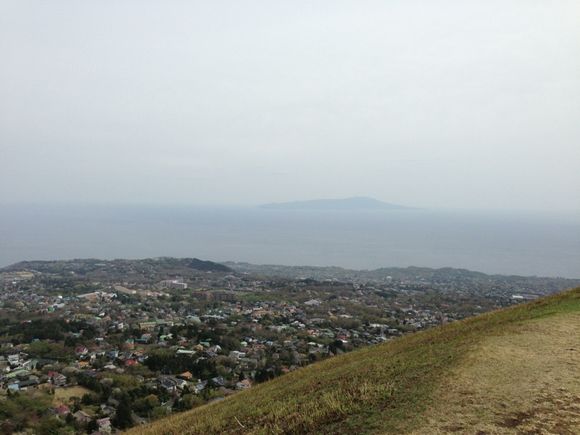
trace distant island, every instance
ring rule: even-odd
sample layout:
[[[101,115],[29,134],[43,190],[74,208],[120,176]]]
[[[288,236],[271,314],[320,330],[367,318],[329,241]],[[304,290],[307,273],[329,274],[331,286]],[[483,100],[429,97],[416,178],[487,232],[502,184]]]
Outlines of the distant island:
[[[412,209],[412,207],[389,203],[368,197],[349,197],[351,198],[333,199],[322,199],[276,203],[264,204],[259,207],[269,209],[292,210],[395,210]]]

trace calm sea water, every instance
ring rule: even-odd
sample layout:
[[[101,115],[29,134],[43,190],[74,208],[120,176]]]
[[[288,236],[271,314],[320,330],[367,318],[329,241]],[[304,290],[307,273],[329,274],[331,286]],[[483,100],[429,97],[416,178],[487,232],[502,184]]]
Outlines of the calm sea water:
[[[580,278],[580,214],[554,216],[530,214],[413,210],[350,212],[321,212],[269,210],[254,208],[151,207],[137,206],[126,207],[84,206],[77,207],[17,206],[2,205],[0,209],[0,267],[22,260],[41,259],[96,258],[137,258],[162,256],[195,257],[219,261],[232,260],[263,264],[310,265],[332,265],[363,269],[390,266],[460,267],[491,273],[556,276]]]

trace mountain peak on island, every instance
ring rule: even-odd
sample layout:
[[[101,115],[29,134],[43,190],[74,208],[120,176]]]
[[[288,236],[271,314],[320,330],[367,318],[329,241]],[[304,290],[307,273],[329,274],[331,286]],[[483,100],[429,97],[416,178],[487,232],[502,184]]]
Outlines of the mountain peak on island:
[[[351,197],[339,199],[320,199],[267,204],[261,205],[261,208],[272,209],[295,210],[387,210],[408,209],[411,207],[388,203],[369,197]]]

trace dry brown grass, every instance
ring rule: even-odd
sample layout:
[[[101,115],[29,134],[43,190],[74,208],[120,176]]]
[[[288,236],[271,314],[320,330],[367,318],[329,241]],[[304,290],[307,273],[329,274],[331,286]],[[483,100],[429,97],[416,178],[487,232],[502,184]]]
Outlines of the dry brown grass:
[[[580,313],[575,312],[528,322],[516,326],[504,334],[485,338],[452,373],[439,388],[432,406],[425,414],[425,423],[414,433],[419,434],[429,433],[502,434],[580,434]]]
[[[54,395],[53,402],[56,405],[64,404],[67,405],[70,403],[70,399],[74,397],[81,398],[86,394],[90,393],[91,391],[81,386],[71,386],[73,387],[57,388],[56,387]]]

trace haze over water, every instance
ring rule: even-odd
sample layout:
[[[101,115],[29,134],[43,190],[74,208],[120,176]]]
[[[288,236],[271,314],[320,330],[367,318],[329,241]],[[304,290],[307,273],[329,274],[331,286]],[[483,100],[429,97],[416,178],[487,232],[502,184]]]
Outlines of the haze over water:
[[[2,206],[0,217],[0,267],[22,260],[86,258],[138,258],[163,256],[194,257],[219,261],[229,260],[265,264],[336,266],[361,269],[395,266],[458,267],[490,273],[553,276],[580,278],[580,215],[572,213],[557,216],[510,212],[500,213],[464,211],[403,210],[381,211],[340,211],[270,210],[248,207],[46,206],[20,206]]]

